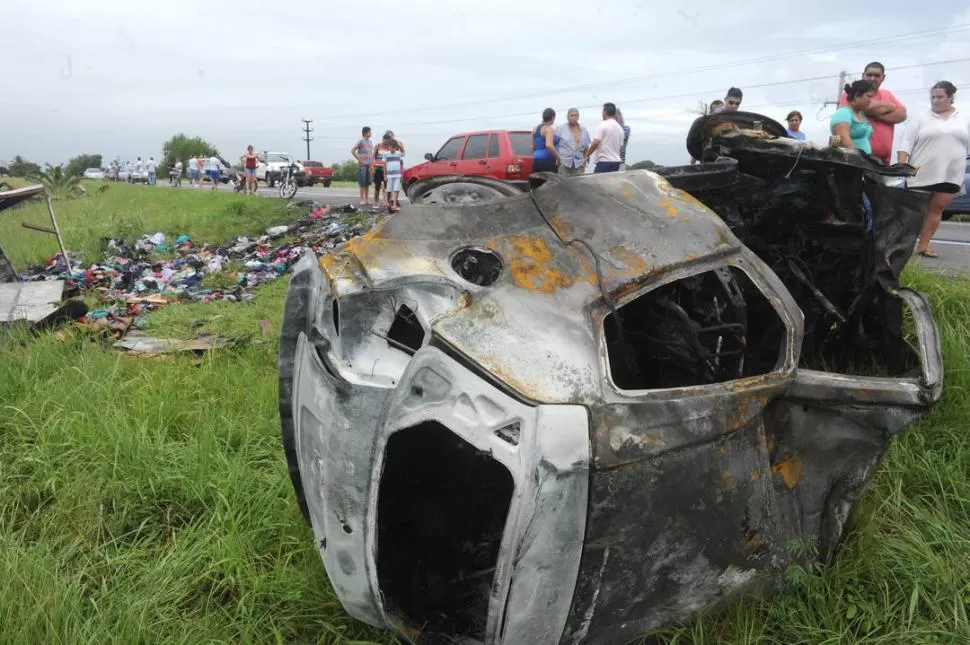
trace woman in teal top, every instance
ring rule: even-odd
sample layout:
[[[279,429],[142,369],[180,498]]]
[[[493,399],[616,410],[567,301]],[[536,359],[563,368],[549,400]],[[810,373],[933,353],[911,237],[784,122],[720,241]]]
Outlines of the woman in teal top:
[[[856,148],[867,155],[872,155],[870,140],[873,132],[873,127],[865,113],[871,103],[875,89],[869,81],[860,80],[844,86],[847,97],[848,105],[838,109],[830,119],[831,132],[841,140],[841,147],[848,148]]]

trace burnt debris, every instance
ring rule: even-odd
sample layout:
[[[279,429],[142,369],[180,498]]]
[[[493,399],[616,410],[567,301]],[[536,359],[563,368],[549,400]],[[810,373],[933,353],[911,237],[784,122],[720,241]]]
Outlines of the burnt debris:
[[[720,268],[679,280],[650,291],[606,316],[604,326],[612,378],[618,388],[630,390],[681,387],[722,382],[772,371],[780,360],[786,331],[777,314],[744,274],[737,268]],[[623,325],[623,339],[618,332],[617,317]]]

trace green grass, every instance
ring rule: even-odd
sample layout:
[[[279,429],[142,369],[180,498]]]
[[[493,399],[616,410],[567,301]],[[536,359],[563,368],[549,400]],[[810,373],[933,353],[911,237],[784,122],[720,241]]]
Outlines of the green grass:
[[[164,187],[155,188],[121,183],[109,183],[106,193],[97,193],[100,182],[83,182],[90,194],[85,198],[54,200],[54,211],[69,253],[76,252],[88,263],[98,259],[101,237],[122,237],[132,242],[145,233],[163,232],[171,239],[184,233],[196,241],[222,243],[237,235],[261,233],[266,227],[294,220],[296,216],[283,201],[208,190],[190,191]],[[20,271],[26,263],[39,262],[59,251],[54,236],[23,228],[22,223],[27,222],[50,227],[50,219],[44,200],[33,200],[27,204],[0,212],[0,243]]]
[[[286,279],[263,286],[251,303],[218,302],[170,306],[148,316],[148,333],[189,338],[203,331],[240,339],[241,346],[208,354],[200,362],[181,356],[152,359],[130,357],[77,330],[28,338],[20,331],[0,340],[0,592],[0,643],[26,643],[393,643],[391,633],[366,628],[345,615],[331,591],[310,532],[299,515],[280,445],[277,406],[277,339]],[[653,636],[654,641],[673,644],[969,643],[970,565],[970,357],[970,278],[944,278],[911,267],[904,280],[930,296],[941,328],[947,373],[945,399],[933,413],[897,437],[875,480],[853,513],[850,532],[834,563],[823,570],[791,570],[789,588],[779,596],[732,604],[723,614]],[[275,203],[217,194],[113,185],[107,196],[56,204],[74,249],[116,231],[186,233],[203,242],[260,230],[283,214],[252,205],[232,212],[235,203]],[[0,215],[1,238],[11,252],[10,235],[31,249],[16,249],[21,260],[44,253],[45,235],[19,230],[24,211]],[[271,320],[273,331],[265,336],[259,328],[261,320]]]

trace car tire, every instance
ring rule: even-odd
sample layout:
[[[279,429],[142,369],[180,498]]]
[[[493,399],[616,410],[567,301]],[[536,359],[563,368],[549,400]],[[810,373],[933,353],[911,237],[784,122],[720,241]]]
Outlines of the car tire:
[[[480,176],[470,176],[448,175],[433,177],[412,183],[406,191],[408,199],[413,203],[445,203],[457,205],[466,205],[490,202],[522,194],[524,190],[508,182]]]
[[[269,188],[273,188],[275,184],[275,183],[272,177],[269,173],[267,173],[266,178],[267,187]]]
[[[323,185],[325,188],[329,188],[332,184],[332,179],[328,178],[324,180],[323,181]]]

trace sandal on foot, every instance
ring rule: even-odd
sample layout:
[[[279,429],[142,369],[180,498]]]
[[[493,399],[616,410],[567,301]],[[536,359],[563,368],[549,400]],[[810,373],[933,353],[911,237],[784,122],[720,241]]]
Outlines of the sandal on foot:
[[[921,256],[931,258],[936,258],[940,257],[933,251],[929,249],[922,250],[918,251],[917,250],[917,254]]]

